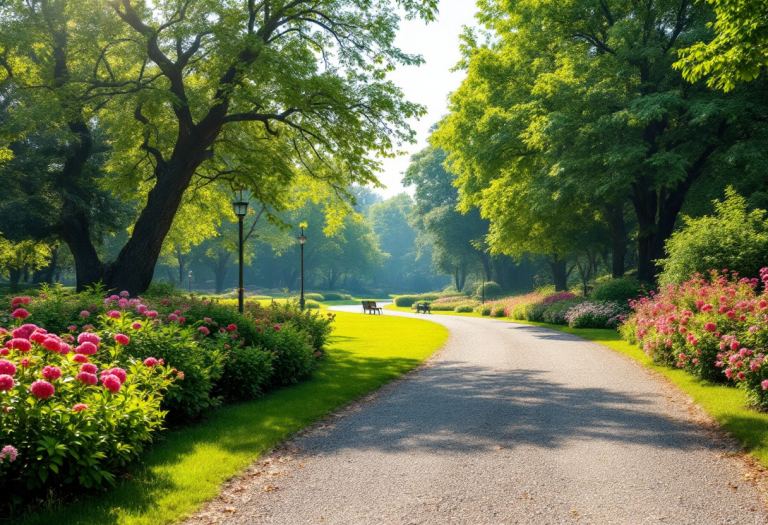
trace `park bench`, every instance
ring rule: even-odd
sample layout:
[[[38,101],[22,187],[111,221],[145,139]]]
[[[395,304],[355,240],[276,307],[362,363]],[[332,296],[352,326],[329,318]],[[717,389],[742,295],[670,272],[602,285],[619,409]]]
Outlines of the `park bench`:
[[[416,313],[422,312],[426,314],[426,313],[430,313],[431,315],[431,307],[429,303],[418,303],[414,306],[416,306]]]
[[[381,307],[377,307],[376,301],[361,301],[364,313],[370,313],[374,314],[378,313],[383,315],[383,311]]]

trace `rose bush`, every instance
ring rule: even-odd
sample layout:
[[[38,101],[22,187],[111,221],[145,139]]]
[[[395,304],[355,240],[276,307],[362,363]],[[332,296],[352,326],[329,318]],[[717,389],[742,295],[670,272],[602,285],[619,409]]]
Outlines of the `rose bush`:
[[[29,494],[60,486],[80,485],[87,488],[114,483],[115,477],[128,463],[136,458],[162,424],[166,413],[161,408],[162,396],[173,383],[173,376],[166,366],[149,367],[127,356],[125,339],[93,331],[73,332],[59,335],[19,318],[15,326],[0,330],[0,443],[8,443],[0,454],[0,480],[3,484],[2,499],[16,503]]]
[[[737,273],[726,270],[712,272],[707,277],[697,274],[682,285],[668,285],[649,298],[643,298],[633,303],[634,312],[621,328],[622,335],[627,340],[641,344],[644,350],[655,362],[681,368],[701,378],[712,381],[729,382],[746,390],[754,406],[768,409],[768,366],[764,363],[768,349],[768,294],[760,281],[768,284],[768,267],[760,271],[761,279],[739,278]]]

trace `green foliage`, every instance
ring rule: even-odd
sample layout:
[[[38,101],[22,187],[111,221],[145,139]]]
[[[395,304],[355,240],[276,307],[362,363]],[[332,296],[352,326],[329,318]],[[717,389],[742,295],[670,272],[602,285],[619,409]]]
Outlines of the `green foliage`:
[[[175,282],[164,280],[155,280],[154,279],[145,293],[144,296],[151,299],[153,298],[157,300],[174,297],[182,297],[183,292]]]
[[[314,300],[305,300],[305,307],[309,309],[320,309],[321,306],[320,303]]]
[[[483,297],[483,286],[485,287],[485,298],[492,298],[497,297],[502,295],[502,289],[500,285],[492,281],[487,281],[484,285],[481,283],[478,287],[475,292],[475,297]]]
[[[465,305],[460,305],[455,307],[454,311],[458,313],[469,313],[473,312],[476,307],[475,305],[471,304],[463,304]]]
[[[351,295],[347,294],[332,292],[325,292],[323,295],[325,301],[351,300],[352,299]]]
[[[161,401],[173,378],[170,369],[162,366],[150,367],[132,359],[120,344],[114,342],[102,332],[103,341],[97,354],[89,356],[90,363],[96,366],[102,379],[106,376],[106,370],[121,366],[127,377],[116,392],[109,391],[103,384],[91,385],[76,379],[82,366],[74,360],[73,352],[66,355],[50,351],[34,341],[30,352],[13,351],[3,359],[15,365],[14,386],[0,395],[3,414],[0,423],[0,441],[18,449],[18,457],[12,462],[6,458],[0,469],[1,500],[6,504],[19,502],[30,495],[39,495],[61,486],[91,488],[115,484],[117,475],[140,455],[145,445],[152,441],[152,434],[161,429],[165,415],[161,407]],[[51,397],[43,398],[35,394],[31,384],[44,379],[45,367],[56,367],[60,373],[58,378],[49,376],[47,382],[52,391]],[[4,344],[12,336],[0,334],[0,344]],[[87,408],[75,412],[75,405],[83,405]],[[22,364],[22,359],[29,360],[27,365]]]
[[[493,306],[489,304],[485,305],[482,305],[479,309],[482,316],[490,316],[493,308]]]
[[[264,346],[266,350],[272,352],[274,356],[272,362],[273,373],[271,377],[272,386],[283,386],[297,383],[302,380],[307,378],[317,366],[317,357],[308,337],[305,333],[289,326],[282,327],[277,325],[273,327],[267,327],[264,332],[266,339]]]
[[[746,200],[730,188],[726,192],[726,200],[715,202],[716,215],[697,218],[684,217],[684,225],[682,229],[674,233],[665,246],[669,257],[660,261],[663,271],[659,281],[664,284],[680,284],[696,273],[703,274],[713,268],[734,270],[744,277],[758,277],[760,268],[766,265],[765,255],[768,251],[768,219],[764,210],[748,211]]]
[[[755,79],[766,65],[766,55],[768,55],[768,32],[765,21],[768,16],[768,5],[760,0],[706,0],[714,7],[716,18],[713,26],[715,33],[714,39],[697,43],[680,51],[681,60],[675,64],[675,68],[682,69],[685,79],[694,82],[707,76],[707,85],[726,91],[734,89],[738,83]]]
[[[223,354],[225,356],[223,372],[221,378],[216,384],[213,395],[222,397],[226,402],[242,401],[256,398],[262,395],[270,383],[273,372],[272,363],[274,354],[258,347],[250,346],[244,346],[234,343],[230,347],[224,349]]]
[[[305,293],[304,295],[305,299],[310,300],[321,302],[325,301],[326,299],[325,298],[322,294],[318,293]]]
[[[616,302],[625,303],[629,300],[633,300],[647,293],[648,291],[639,280],[633,277],[624,277],[622,278],[614,278],[598,285],[596,287],[590,296],[590,300],[601,302]]]
[[[580,304],[586,300],[583,298],[574,298],[549,304],[542,312],[540,318],[542,322],[558,325],[568,325],[566,315],[571,308]]]

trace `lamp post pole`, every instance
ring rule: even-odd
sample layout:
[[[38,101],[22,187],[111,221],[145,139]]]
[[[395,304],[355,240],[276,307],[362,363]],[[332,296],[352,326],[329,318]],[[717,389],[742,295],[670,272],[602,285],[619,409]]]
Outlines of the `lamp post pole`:
[[[300,267],[300,277],[301,281],[300,296],[300,310],[303,311],[305,306],[304,289],[304,245],[307,239],[303,231],[303,226],[301,229],[301,234],[297,237],[300,247],[300,256],[301,260]]]
[[[191,295],[191,287],[192,271],[190,270],[188,274],[188,286],[189,292]]]
[[[485,274],[483,269],[482,276],[482,303],[484,306],[485,298]]]
[[[238,300],[238,311],[242,314],[244,310],[244,251],[243,240],[244,218],[247,213],[248,206],[248,202],[243,199],[243,189],[240,190],[239,200],[232,203],[234,212],[238,218],[239,228],[239,277]]]

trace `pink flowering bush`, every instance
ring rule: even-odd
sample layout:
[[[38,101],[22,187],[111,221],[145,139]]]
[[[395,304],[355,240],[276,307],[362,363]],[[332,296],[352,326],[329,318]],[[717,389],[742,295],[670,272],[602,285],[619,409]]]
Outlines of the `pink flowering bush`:
[[[27,497],[56,487],[77,485],[87,488],[112,483],[128,463],[136,459],[155,432],[162,427],[165,414],[160,405],[163,395],[171,384],[173,376],[167,367],[150,368],[124,354],[122,345],[94,332],[56,334],[32,323],[35,319],[31,316],[23,320],[20,316],[14,326],[0,330],[0,346],[4,351],[0,359],[0,443],[7,444],[0,453],[0,500],[17,503]],[[76,353],[83,344],[94,346],[95,352]]]
[[[697,275],[681,285],[668,285],[651,297],[638,300],[632,304],[634,311],[620,329],[624,338],[642,345],[644,350],[655,362],[684,369],[698,377],[712,381],[728,382],[745,389],[755,406],[768,409],[768,366],[765,361],[768,350],[768,293],[758,279],[740,279],[736,273],[725,270],[721,272],[714,271],[707,277]],[[761,270],[761,279],[768,284],[768,268]]]

